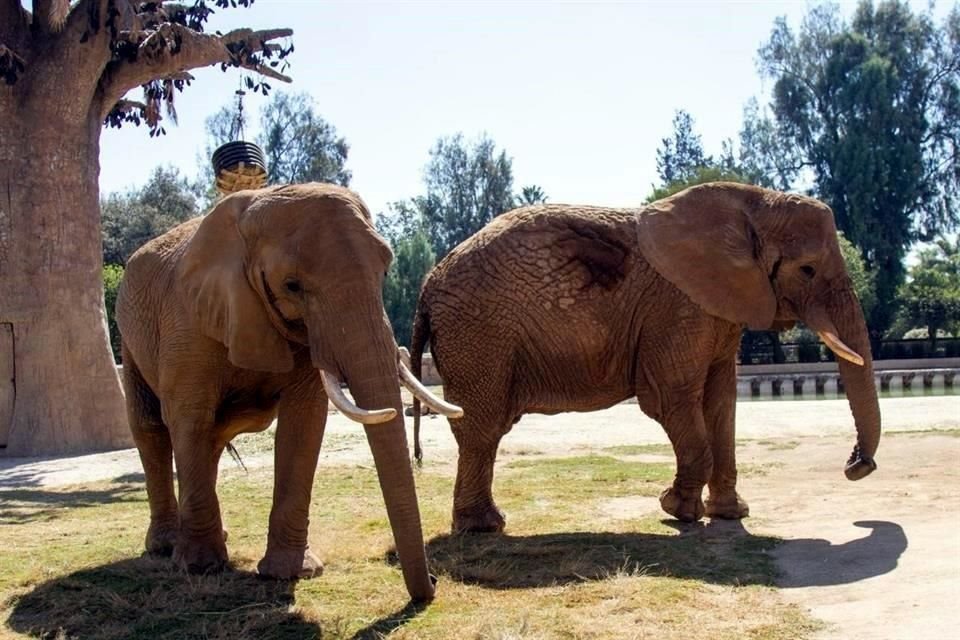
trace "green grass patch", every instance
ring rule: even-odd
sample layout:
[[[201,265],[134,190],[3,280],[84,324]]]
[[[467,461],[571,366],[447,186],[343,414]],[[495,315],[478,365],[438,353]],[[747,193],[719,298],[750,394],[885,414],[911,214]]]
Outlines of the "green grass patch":
[[[648,455],[655,455],[674,456],[674,451],[672,445],[665,443],[660,444],[622,445],[602,448],[602,452],[614,455],[625,456]]]
[[[233,568],[217,576],[188,576],[174,569],[169,560],[140,557],[148,515],[145,491],[136,478],[58,490],[23,489],[0,494],[0,604],[5,634],[17,637],[116,639],[230,638],[419,639],[461,638],[474,639],[632,638],[640,628],[654,638],[688,638],[691,629],[711,638],[805,638],[816,628],[799,608],[783,602],[771,585],[776,571],[769,552],[779,540],[748,533],[739,522],[682,525],[655,513],[624,520],[605,515],[598,506],[623,495],[656,495],[673,477],[673,464],[643,464],[600,454],[567,458],[518,459],[498,467],[495,495],[509,517],[506,535],[451,535],[449,531],[453,484],[450,475],[419,471],[417,481],[429,560],[440,581],[437,601],[425,607],[409,607],[374,469],[364,466],[322,467],[317,473],[311,508],[311,546],[326,564],[323,576],[310,581],[284,582],[258,579],[254,571],[265,547],[272,488],[269,468],[223,476],[218,488]]]

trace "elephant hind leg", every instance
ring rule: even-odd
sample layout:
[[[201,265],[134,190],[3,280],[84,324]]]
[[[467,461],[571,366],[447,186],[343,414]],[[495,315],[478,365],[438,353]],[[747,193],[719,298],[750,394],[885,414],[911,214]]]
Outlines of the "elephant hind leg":
[[[705,507],[702,498],[703,488],[713,474],[713,455],[708,443],[705,431],[704,419],[699,402],[695,403],[684,403],[666,412],[662,423],[675,451],[677,463],[677,471],[673,484],[660,495],[661,506],[665,512],[684,522],[693,522],[702,518],[705,513]]]
[[[456,532],[501,532],[505,526],[505,515],[495,504],[492,494],[494,467],[499,442],[516,421],[513,416],[470,413],[465,409],[464,417],[457,420],[459,424],[453,429],[459,448],[456,482],[454,492],[453,520],[452,529]]]
[[[177,501],[174,490],[172,445],[169,432],[162,420],[159,400],[144,380],[129,351],[123,348],[123,380],[130,428],[139,453],[144,471],[150,509],[150,522],[145,541],[145,548],[148,553],[168,556],[172,554],[179,528],[179,519]]]
[[[709,495],[706,505],[706,513],[710,518],[737,519],[749,516],[749,506],[736,491],[737,473],[735,450],[736,378],[735,348],[730,357],[711,368],[706,384],[703,405],[705,424],[713,456],[713,470],[708,483]],[[739,330],[735,336],[739,339]]]

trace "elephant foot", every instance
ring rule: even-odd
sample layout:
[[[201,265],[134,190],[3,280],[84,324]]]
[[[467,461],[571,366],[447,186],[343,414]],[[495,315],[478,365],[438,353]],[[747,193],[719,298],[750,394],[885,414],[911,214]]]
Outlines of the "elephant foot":
[[[153,555],[167,557],[172,556],[179,533],[179,524],[176,520],[172,521],[154,521],[152,520],[148,529],[145,540],[145,549],[148,554]]]
[[[299,549],[286,549],[274,547],[268,549],[258,564],[258,572],[261,576],[278,579],[308,579],[319,576],[323,573],[323,564],[309,548]]]
[[[221,531],[219,535],[215,534],[198,538],[188,538],[184,536],[180,536],[173,550],[173,560],[176,565],[191,574],[202,574],[220,572],[226,565],[228,557],[225,543],[226,531]]]
[[[503,531],[505,527],[505,516],[494,504],[484,508],[459,511],[454,511],[452,530],[456,533],[498,533]]]
[[[729,519],[739,519],[749,516],[749,505],[739,495],[736,491],[731,491],[718,494],[716,498],[711,494],[706,502],[706,515],[712,518]]]
[[[674,485],[662,492],[659,499],[662,509],[682,522],[694,522],[700,520],[703,516],[705,512],[704,504],[700,496],[686,497],[682,496]]]

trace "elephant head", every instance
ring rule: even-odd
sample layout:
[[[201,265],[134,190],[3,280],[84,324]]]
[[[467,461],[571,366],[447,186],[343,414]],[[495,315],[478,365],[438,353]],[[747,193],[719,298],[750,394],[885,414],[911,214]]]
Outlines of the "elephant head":
[[[645,258],[663,276],[710,314],[757,329],[786,326],[799,320],[815,331],[837,357],[858,434],[857,444],[844,470],[850,480],[861,479],[877,468],[873,458],[879,443],[881,422],[866,325],[841,255],[833,214],[828,206],[812,198],[733,183],[712,183],[696,186],[649,205],[638,214],[638,240]]]
[[[351,191],[331,185],[307,184],[240,192],[224,198],[201,222],[178,264],[181,294],[203,333],[226,346],[228,361],[240,368],[280,373],[294,369],[294,352],[308,347],[311,361],[318,371],[329,399],[347,416],[365,424],[408,591],[414,599],[430,599],[434,592],[433,580],[427,570],[419,512],[403,421],[399,382],[413,378],[402,364],[382,302],[381,289],[393,253],[376,232],[364,203]],[[414,391],[436,407],[457,413],[458,409],[433,398],[421,387]],[[340,388],[341,379],[347,384],[357,404],[352,403]]]

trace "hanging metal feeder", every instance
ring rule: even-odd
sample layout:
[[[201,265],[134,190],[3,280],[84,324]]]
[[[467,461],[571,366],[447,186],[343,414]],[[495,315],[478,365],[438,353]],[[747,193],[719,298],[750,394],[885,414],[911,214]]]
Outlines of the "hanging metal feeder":
[[[240,139],[222,144],[213,154],[211,160],[214,169],[217,191],[224,195],[246,189],[255,189],[265,186],[268,176],[263,150],[258,145],[243,140],[243,105],[242,101],[245,91],[237,90],[237,114],[234,125],[236,134]]]
[[[219,147],[212,156],[212,162],[216,178],[216,188],[222,194],[227,194],[246,189],[256,189],[265,185],[267,181],[267,170],[262,150],[256,144],[244,141],[231,141]]]

